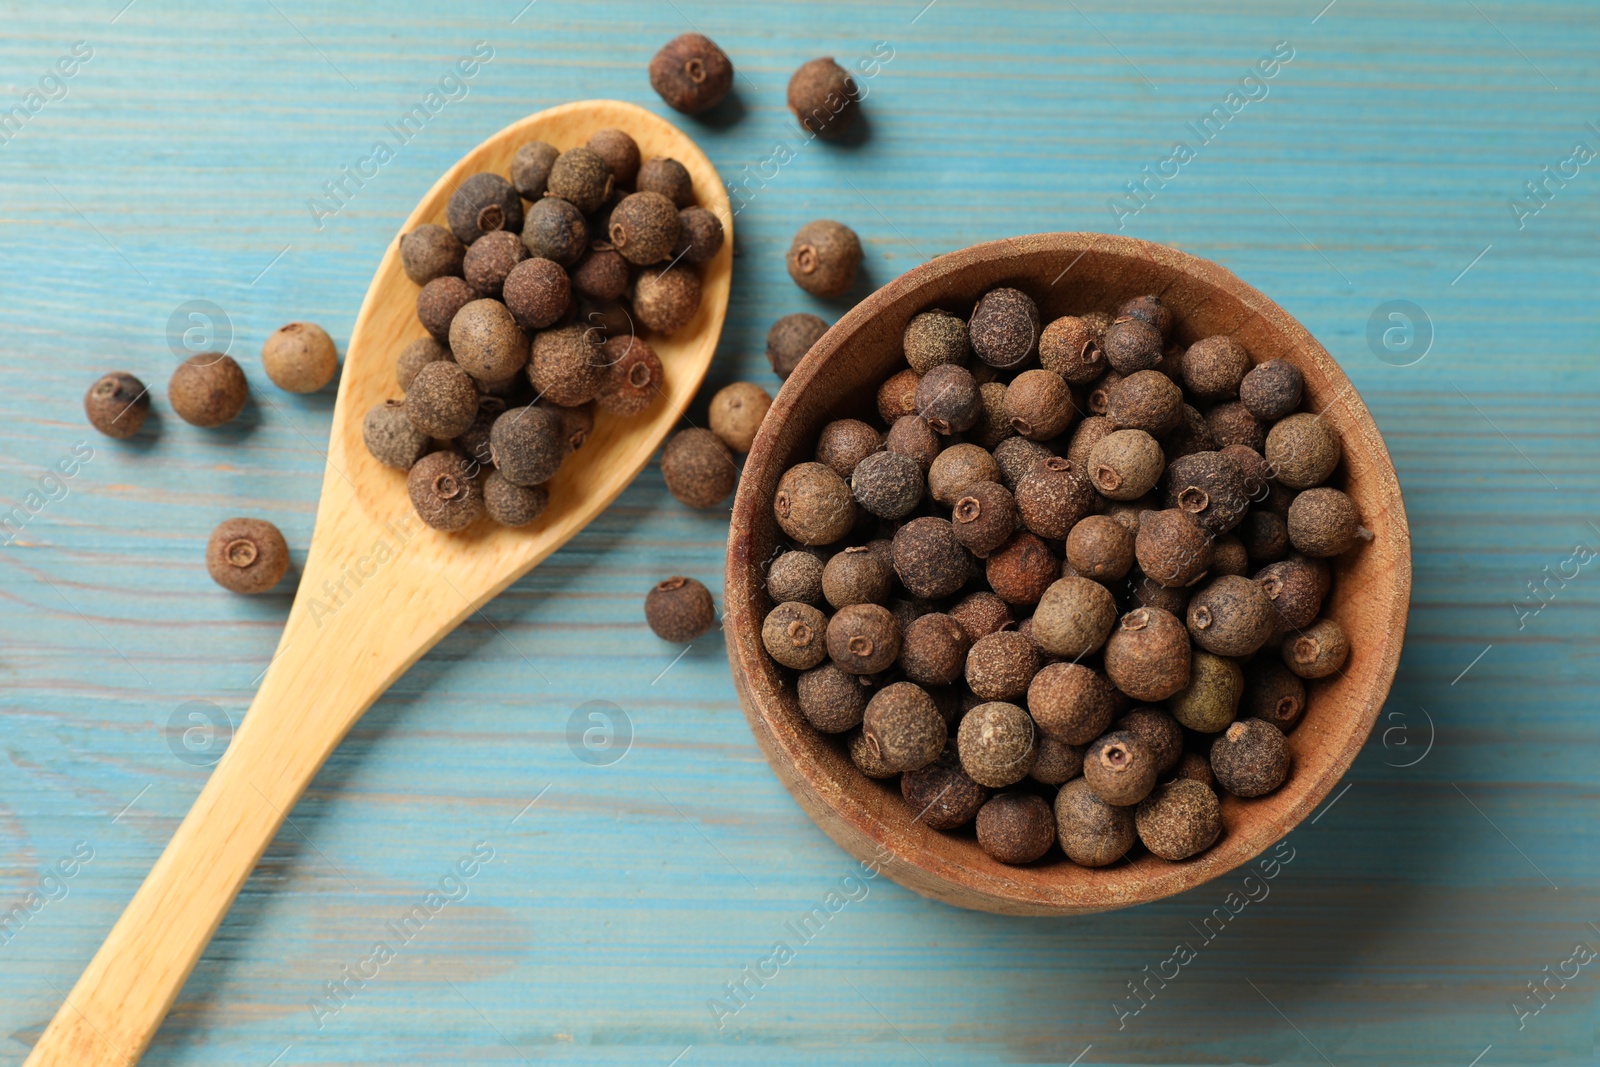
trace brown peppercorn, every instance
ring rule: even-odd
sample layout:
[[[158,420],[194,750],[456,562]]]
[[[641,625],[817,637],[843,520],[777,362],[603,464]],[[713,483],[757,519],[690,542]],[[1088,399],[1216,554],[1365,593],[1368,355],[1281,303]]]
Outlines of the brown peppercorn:
[[[1125,375],[1155,367],[1161,360],[1163,352],[1163,339],[1160,330],[1142,318],[1127,317],[1118,319],[1107,328],[1102,343],[1105,358],[1113,370]]]
[[[1136,559],[1143,574],[1162,584],[1175,587],[1188,586],[1203,576],[1213,561],[1214,551],[1212,540],[1184,511],[1174,508],[1143,513],[1135,540]]]
[[[450,349],[458,366],[476,379],[492,382],[504,381],[516,374],[527,364],[529,353],[528,339],[505,305],[494,299],[477,299],[463,306],[453,319],[450,328]]]
[[[610,128],[597,131],[588,139],[587,147],[601,157],[618,186],[630,186],[636,177],[641,161],[640,150],[635,140],[629,134],[619,129]]]
[[[1089,515],[1074,526],[1066,541],[1066,559],[1080,575],[1098,582],[1111,582],[1125,577],[1133,565],[1135,540],[1133,532],[1120,522],[1108,515]]]
[[[1022,478],[1040,462],[1053,457],[1053,452],[1043,444],[1014,435],[1003,440],[994,446],[992,453],[1001,472],[1001,482],[1014,493]]]
[[[1214,791],[1216,786],[1215,777],[1211,770],[1208,758],[1203,754],[1186,750],[1181,756],[1176,766],[1171,773],[1170,780],[1185,779],[1195,781]]]
[[[1033,779],[1046,785],[1059,786],[1081,775],[1085,746],[1066,744],[1040,731],[1038,742],[1038,754],[1030,774]]]
[[[820,610],[811,605],[797,602],[785,602],[777,605],[764,619],[762,629],[762,642],[768,654],[781,665],[798,670],[810,670],[827,659],[828,651],[826,638],[829,622]]]
[[[1160,445],[1148,432],[1138,429],[1121,429],[1109,433],[1093,446],[1087,457],[1086,467],[1090,480],[1101,495],[1113,500],[1125,501],[1134,500],[1149,492],[1156,484],[1164,471],[1166,460]],[[1101,420],[1109,428],[1109,420]]]
[[[521,486],[541,485],[554,476],[566,454],[559,419],[546,408],[529,406],[506,410],[495,419],[490,432],[490,454],[497,469],[511,483]]]
[[[1158,707],[1146,706],[1133,709],[1117,719],[1113,729],[1131,733],[1143,743],[1155,763],[1158,776],[1164,775],[1176,767],[1183,753],[1184,736],[1182,727],[1172,715]]]
[[[563,317],[571,302],[571,282],[565,270],[553,260],[535,256],[517,263],[505,278],[502,288],[505,304],[518,326],[527,331],[542,330],[553,325]]]
[[[1199,452],[1217,450],[1217,443],[1205,418],[1189,404],[1182,404],[1179,422],[1176,428],[1162,437],[1162,445],[1168,461]]]
[[[903,334],[903,347],[907,362],[921,375],[936,366],[948,364],[965,365],[971,352],[966,321],[942,309],[933,309],[914,316],[907,325]]]
[[[1232,724],[1212,743],[1210,755],[1211,767],[1218,783],[1232,794],[1248,798],[1262,796],[1276,789],[1287,779],[1291,762],[1291,753],[1283,733],[1274,726],[1259,719],[1243,719]]]
[[[573,325],[541,331],[534,336],[527,368],[527,377],[540,396],[562,406],[578,406],[594,399],[605,377],[604,355],[596,340],[583,325]]]
[[[1116,621],[1116,600],[1105,586],[1087,577],[1060,577],[1043,592],[1033,617],[1032,637],[1049,654],[1076,660],[1101,648],[1112,631]]]
[[[1239,538],[1231,533],[1215,539],[1213,546],[1214,550],[1213,564],[1209,574],[1214,577],[1227,575],[1248,576],[1251,567],[1248,554]]]
[[[1215,733],[1224,729],[1235,719],[1243,688],[1243,673],[1237,662],[1197,649],[1192,652],[1190,676],[1187,686],[1171,696],[1167,703],[1168,709],[1183,726],[1202,733]]]
[[[1303,388],[1303,378],[1298,368],[1284,359],[1274,359],[1258,365],[1248,372],[1239,387],[1239,399],[1255,418],[1268,422],[1276,421],[1292,413],[1300,404]]]
[[[454,235],[465,245],[469,246],[484,234],[503,229],[515,232],[522,228],[524,220],[521,197],[505,178],[491,172],[479,172],[469,177],[458,186],[447,203],[447,222]]]
[[[816,460],[828,466],[843,478],[849,478],[859,460],[879,450],[883,443],[881,435],[867,423],[854,419],[837,419],[826,424],[819,433],[815,453]]]
[[[1174,324],[1174,315],[1172,310],[1164,304],[1159,295],[1148,294],[1131,298],[1123,302],[1118,308],[1115,318],[1139,318],[1156,327],[1164,337],[1170,333]]]
[[[518,234],[504,230],[498,230],[484,235],[467,248],[463,262],[463,276],[477,296],[501,299],[505,278],[516,265],[528,257],[528,253]]]
[[[864,510],[880,518],[891,520],[899,519],[911,513],[922,500],[924,484],[922,472],[914,458],[887,451],[880,451],[867,455],[857,462],[850,476],[850,484],[853,497]]]
[[[652,87],[669,106],[684,114],[698,114],[717,106],[732,88],[734,71],[730,60],[716,44],[704,35],[692,32],[683,34],[666,43],[654,56],[649,65],[649,78]]]
[[[637,190],[643,192],[653,192],[664,196],[680,209],[691,206],[695,201],[692,177],[679,161],[666,157],[652,157],[641,165],[637,178]]]
[[[1044,368],[1055,372],[1070,384],[1087,385],[1103,375],[1108,366],[1092,327],[1083,319],[1075,316],[1065,316],[1054,320],[1044,328],[1040,336],[1038,349],[1041,364]]]
[[[723,387],[712,398],[708,416],[710,429],[733,451],[741,453],[748,452],[772,402],[771,396],[758,385],[748,382],[735,382]]]
[[[916,461],[921,475],[925,476],[943,446],[943,442],[922,417],[915,415],[907,415],[896,418],[884,439],[885,448],[888,452],[909,457]]]
[[[192,355],[176,368],[169,382],[168,399],[174,411],[187,422],[198,427],[209,428],[219,426],[231,421],[243,410],[249,395],[248,381],[239,365],[230,357],[222,353],[213,352]]]
[[[1115,694],[1111,684],[1103,675],[1080,663],[1056,662],[1046,664],[1031,680],[1027,693],[1027,706],[1040,731],[1046,735],[1066,744],[1085,745],[1102,735],[1113,720],[1116,707]]]
[[[233,592],[244,594],[266,593],[284,577],[289,564],[289,551],[283,536],[276,526],[262,519],[240,517],[225,520],[212,531],[206,550],[206,562],[209,573],[216,583]]]
[[[691,643],[710,629],[716,621],[713,599],[706,586],[694,578],[675,576],[661,581],[650,590],[644,601],[644,613],[650,629],[663,640],[683,644]]]
[[[1250,355],[1235,339],[1226,335],[1215,335],[1198,341],[1191,345],[1184,354],[1182,362],[1183,383],[1190,392],[1202,399],[1214,401],[1229,399],[1238,395],[1241,382],[1251,367]]]
[[[841,137],[853,126],[860,99],[858,87],[850,74],[829,56],[808,61],[793,73],[787,87],[787,105],[801,127],[809,133],[831,139]]]
[[[1074,863],[1091,868],[1107,866],[1122,858],[1136,842],[1134,810],[1108,804],[1095,795],[1083,777],[1066,782],[1058,793],[1054,806],[1059,840],[1063,850]]]
[[[611,212],[608,234],[611,245],[629,262],[639,265],[650,265],[670,258],[681,233],[677,207],[667,197],[655,192],[636,192],[623,198]]]
[[[997,288],[984,294],[974,310],[968,326],[972,349],[985,364],[1002,369],[1018,366],[1036,351],[1040,332],[1040,318],[1037,305],[1028,295],[1014,288]]]
[[[975,818],[989,796],[989,791],[971,779],[962,768],[954,746],[947,744],[937,759],[923,768],[906,773],[901,780],[902,795],[913,813],[913,821],[922,823],[935,830],[953,830],[965,825]]]
[[[510,166],[510,181],[521,196],[531,201],[539,201],[545,194],[550,170],[560,153],[554,146],[542,141],[531,141],[520,146],[514,156]]]
[[[1136,808],[1135,823],[1140,840],[1158,858],[1176,862],[1190,858],[1210,847],[1219,837],[1222,827],[1220,803],[1214,792],[1206,784],[1187,778],[1181,778],[1155,788]]]
[[[614,185],[614,178],[602,157],[590,148],[580,146],[563,151],[553,165],[548,176],[546,195],[561,198],[571,203],[586,215],[594,213],[609,197]]]
[[[569,407],[555,404],[548,400],[539,400],[536,405],[547,410],[558,420],[559,434],[569,454],[580,449],[593,429],[594,417],[591,405],[582,405]]]
[[[1239,444],[1229,444],[1218,450],[1223,454],[1231,457],[1239,464],[1243,477],[1243,486],[1246,495],[1252,503],[1258,504],[1268,495],[1270,471],[1264,458],[1255,449]]]
[[[431,442],[430,436],[416,428],[408,418],[402,401],[390,400],[369,410],[363,421],[363,440],[370,454],[382,464],[397,470],[408,471],[415,462],[428,452]]]
[[[150,406],[148,390],[138,378],[123,372],[111,372],[100,377],[87,391],[84,398],[85,413],[91,425],[100,432],[115,439],[126,439],[135,435],[145,422]]]
[[[1251,655],[1263,646],[1271,635],[1276,621],[1276,613],[1271,600],[1257,582],[1241,576],[1226,575],[1216,579],[1194,594],[1187,608],[1187,625],[1195,644],[1207,651],[1218,655],[1242,657]]]
[[[889,563],[867,546],[855,546],[843,550],[830,557],[823,571],[822,586],[825,599],[836,609],[859,603],[884,603],[889,597],[892,575],[892,569]]]
[[[1165,586],[1136,571],[1131,581],[1129,598],[1130,606],[1158,608],[1181,619],[1185,617],[1187,604],[1192,591],[1187,588]]]
[[[610,337],[600,349],[597,360],[604,366],[602,378],[595,394],[595,401],[602,410],[624,417],[631,417],[645,410],[660,394],[664,378],[664,371],[661,361],[652,347],[641,338],[635,336],[623,337]]]
[[[816,315],[808,313],[795,313],[779,317],[768,331],[766,342],[766,354],[774,372],[780,379],[786,379],[804,356],[828,329],[828,323]]]
[[[966,659],[965,678],[969,689],[978,697],[992,701],[1012,701],[1022,698],[1028,691],[1029,684],[1040,667],[1039,653],[1030,639],[1018,631],[1005,630],[990,634],[972,643]]]
[[[567,288],[590,300],[606,302],[618,300],[626,293],[630,277],[629,263],[608,241],[593,241],[571,273]],[[564,305],[555,313],[556,318],[566,310]],[[546,308],[554,303],[552,299],[542,303]],[[512,303],[508,295],[508,306]]]
[[[1107,399],[1106,416],[1115,429],[1141,429],[1154,436],[1160,436],[1177,427],[1182,416],[1183,403],[1181,390],[1171,379],[1155,370],[1142,370],[1129,374],[1112,389]]]
[[[735,488],[738,474],[732,455],[717,437],[707,429],[689,428],[677,432],[664,447],[660,461],[663,477],[669,490],[676,499],[690,507],[707,509],[719,506]],[[783,524],[785,512],[779,512],[779,521]],[[785,529],[795,536],[786,524]]]
[[[484,513],[481,488],[464,458],[450,451],[440,451],[424,456],[412,466],[407,479],[408,494],[419,517],[430,527],[447,532],[460,530],[470,525]]]
[[[995,592],[979,591],[967,595],[949,609],[949,615],[958,622],[971,640],[976,640],[989,634],[1016,625],[1010,607]]]
[[[999,467],[990,453],[975,444],[959,443],[945,448],[933,461],[927,474],[928,494],[937,504],[952,508],[973,484],[997,481],[1000,476]]]
[[[981,395],[977,382],[966,368],[951,364],[944,364],[932,368],[918,379],[915,392],[915,413],[923,417],[936,432],[946,435],[965,431],[974,425],[982,409]]]
[[[1070,388],[1061,376],[1050,370],[1034,369],[1022,372],[1003,390],[1005,410],[1010,427],[1022,436],[1039,441],[1049,440],[1066,431],[1076,414]]]
[[[589,231],[582,212],[574,205],[558,197],[545,197],[531,204],[521,232],[523,242],[531,256],[546,258],[564,266],[577,263],[589,246]]]
[[[916,396],[922,376],[908,368],[891,376],[880,385],[876,398],[876,403],[880,416],[885,423],[891,424],[903,416],[918,414]]]
[[[1222,452],[1199,452],[1173,460],[1167,467],[1165,497],[1168,508],[1177,510],[1188,516],[1199,528],[1214,536],[1231,530],[1242,518],[1249,506],[1243,470],[1237,459]]]
[[[801,673],[796,683],[797,701],[800,709],[812,726],[824,733],[842,733],[860,725],[871,689],[869,679],[843,671],[830,661]]]
[[[401,352],[396,363],[396,377],[397,383],[402,391],[408,391],[417,374],[425,364],[437,361],[452,361],[453,357],[449,350],[429,336],[411,341]]]
[[[416,308],[419,321],[431,336],[441,344],[448,344],[450,323],[458,311],[477,297],[471,288],[462,278],[454,276],[441,276],[426,283],[418,294]]]
[[[429,222],[400,237],[399,250],[403,268],[410,279],[419,285],[425,285],[437,277],[462,274],[465,247],[459,239],[445,227]]]
[[[952,525],[957,539],[978,558],[984,558],[1007,541],[1016,530],[1019,518],[1012,494],[997,482],[984,480],[967,485],[955,502],[952,513]]]
[[[1126,376],[1116,371],[1111,371],[1092,385],[1086,396],[1086,406],[1093,415],[1104,416],[1107,410],[1111,394]]]
[[[1056,825],[1050,804],[1038,795],[1029,793],[1007,793],[992,798],[979,809],[976,822],[977,839],[980,846],[989,856],[1001,862],[1014,865],[1028,864],[1042,857],[1056,841]]]
[[[851,530],[856,520],[856,508],[848,485],[833,469],[821,463],[805,462],[790,468],[780,479],[774,499],[774,512],[779,524],[790,538],[805,545],[826,545],[838,540]],[[717,444],[727,459],[726,485],[716,502],[719,502],[732,490],[735,478],[731,456],[718,440]],[[707,431],[696,431],[715,441],[715,437]]]
[[[1010,425],[1010,416],[1006,409],[1007,384],[997,381],[989,381],[978,384],[980,407],[978,417],[966,435],[968,440],[986,449],[991,449],[1003,440],[1017,435],[1017,431]]]
[[[1070,438],[1065,456],[1073,463],[1089,472],[1092,452],[1098,444],[1116,430],[1103,415],[1091,415],[1083,420],[1073,432]]]
[[[961,721],[957,737],[958,752],[963,769],[978,783],[993,788],[1002,788],[1024,779],[1031,770],[1037,755],[1037,734],[1033,721],[1025,710],[1011,703],[994,701],[980,704],[972,708]]]
[[[1106,803],[1124,807],[1137,804],[1152,791],[1158,773],[1155,759],[1140,738],[1128,731],[1113,731],[1095,740],[1087,749],[1084,759],[1084,780],[1095,795]]]
[[[1136,700],[1148,702],[1164,700],[1184,688],[1189,682],[1191,659],[1189,637],[1183,623],[1172,614],[1157,608],[1141,607],[1126,613],[1105,642],[1104,669],[1116,688]]]
[[[456,363],[442,360],[425,364],[413,380],[406,397],[405,411],[414,427],[427,436],[448,440],[457,437],[470,427],[478,412],[479,395],[471,377]]]
[[[1346,494],[1336,489],[1324,487],[1305,490],[1296,496],[1289,509],[1286,524],[1288,538],[1296,550],[1306,556],[1315,558],[1335,556],[1347,551],[1355,544],[1362,529],[1359,515],[1354,504]]]
[[[948,735],[946,724],[931,696],[919,686],[909,682],[898,682],[884,687],[872,696],[864,712],[863,729],[868,745],[885,765],[900,771],[914,771],[933,763],[943,751]]]
[[[483,485],[484,507],[490,518],[500,525],[513,528],[525,526],[537,519],[547,508],[549,496],[547,489],[543,485],[527,487],[515,485],[497,471],[490,471]]]
[[[1281,662],[1263,657],[1245,667],[1245,686],[1240,708],[1241,715],[1269,722],[1285,734],[1291,732],[1299,723],[1306,709],[1306,687],[1304,681]]]
[[[1291,414],[1275,424],[1268,433],[1263,454],[1277,481],[1291,489],[1307,489],[1323,483],[1333,472],[1342,454],[1338,436],[1322,422],[1321,416],[1307,413]]]
[[[863,254],[859,238],[849,227],[832,220],[817,220],[802,226],[793,239],[787,255],[788,274],[800,288],[815,296],[829,298],[844,296],[854,285]]]
[[[679,211],[679,238],[672,250],[672,257],[695,266],[701,266],[711,261],[721,249],[725,239],[724,230],[721,220],[708,209],[697,206],[688,206]]]
[[[320,390],[332,380],[338,368],[337,352],[332,340],[321,327],[311,323],[293,322],[281,327],[268,337],[261,351],[262,366],[269,378],[282,389],[296,393],[311,393]]]
[[[971,557],[955,536],[951,523],[939,517],[925,516],[909,521],[895,532],[892,543],[894,569],[902,584],[913,596],[936,599],[952,595],[965,584],[971,572]]]
[[[1322,618],[1284,642],[1282,653],[1284,661],[1293,672],[1304,679],[1314,679],[1326,677],[1340,671],[1348,658],[1350,648],[1347,636],[1340,624],[1330,618]]]
[[[680,266],[675,268],[648,267],[641,271],[634,282],[632,305],[639,320],[648,328],[664,334],[672,334],[685,327],[695,318],[701,303],[701,283],[695,271]]]
[[[1264,446],[1266,431],[1259,421],[1238,401],[1214,405],[1206,417],[1207,426],[1217,447],[1242,446],[1258,453]]]
[[[985,560],[985,577],[992,590],[1006,603],[1023,606],[1036,604],[1059,575],[1059,562],[1044,542],[1034,534],[1023,531],[1017,533],[998,549],[991,552]]]
[[[1268,565],[1256,573],[1254,577],[1274,605],[1279,622],[1279,631],[1298,631],[1311,625],[1321,609],[1323,595],[1320,575],[1315,563],[1303,557],[1293,556],[1287,559]]]
[[[825,563],[812,551],[790,550],[777,557],[768,568],[766,586],[769,596],[774,603],[796,601],[819,606],[823,601],[821,578]]]
[[[948,614],[935,612],[916,617],[903,630],[899,664],[907,679],[925,686],[945,686],[961,680],[966,669],[967,657],[972,641],[957,620]]]
[[[863,729],[851,731],[846,740],[846,748],[852,762],[866,777],[874,779],[886,779],[895,777],[900,771],[886,762],[874,743],[866,735]]]
[[[1015,498],[1023,523],[1027,529],[1042,537],[1060,540],[1066,538],[1073,527],[1093,510],[1096,500],[1096,493],[1091,482],[1082,470],[1063,457],[1051,457],[1037,463],[1019,482],[1015,490]]]

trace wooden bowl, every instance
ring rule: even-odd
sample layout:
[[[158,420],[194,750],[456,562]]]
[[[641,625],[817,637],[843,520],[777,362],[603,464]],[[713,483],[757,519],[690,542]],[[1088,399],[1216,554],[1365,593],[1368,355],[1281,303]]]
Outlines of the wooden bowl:
[[[1009,914],[1060,915],[1112,909],[1153,901],[1194,887],[1251,860],[1312,812],[1340,779],[1365,741],[1386,697],[1399,659],[1410,594],[1409,535],[1397,477],[1376,426],[1342,370],[1310,333],[1275,303],[1214,263],[1166,247],[1125,237],[1066,232],[990,242],[937,258],[890,282],[848,313],[816,344],[783,386],[748,456],[734,506],[726,568],[724,622],[733,677],[752,731],[781,780],[822,829],[849,852],[922,895],[963,907]],[[1178,341],[1229,333],[1245,345],[1254,360],[1288,359],[1305,374],[1305,409],[1322,413],[1342,438],[1344,457],[1336,477],[1355,502],[1374,539],[1334,563],[1335,583],[1324,610],[1346,628],[1353,648],[1343,673],[1309,684],[1308,711],[1289,739],[1294,761],[1290,779],[1273,794],[1250,801],[1223,795],[1223,834],[1213,847],[1188,862],[1166,862],[1140,850],[1137,859],[1102,869],[1081,868],[1053,851],[1039,864],[1017,867],[991,860],[970,832],[942,833],[915,821],[895,782],[869,780],[852,765],[838,738],[821,735],[800,714],[792,687],[760,644],[761,623],[771,604],[765,590],[765,567],[781,543],[771,504],[779,477],[793,464],[810,459],[819,429],[830,419],[873,413],[876,384],[904,364],[900,339],[911,316],[936,306],[967,316],[982,293],[1001,285],[1022,289],[1038,302],[1044,323],[1062,315],[1114,309],[1126,298],[1155,292],[1176,312]]]

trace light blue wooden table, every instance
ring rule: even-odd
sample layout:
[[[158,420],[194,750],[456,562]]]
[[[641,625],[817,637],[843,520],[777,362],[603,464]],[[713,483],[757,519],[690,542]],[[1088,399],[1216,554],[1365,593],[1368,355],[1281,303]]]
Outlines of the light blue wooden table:
[[[717,38],[739,67],[737,120],[687,126],[730,180],[798,138],[782,105],[787,74],[808,57],[891,55],[871,81],[864,143],[801,150],[739,215],[735,295],[711,387],[746,376],[775,387],[761,349],[771,319],[818,306],[786,280],[781,250],[802,221],[834,216],[862,233],[874,286],[935,255],[1007,234],[1117,228],[1221,261],[1297,315],[1341,361],[1383,428],[1407,494],[1417,565],[1410,637],[1387,714],[1335,800],[1289,838],[1292,861],[1208,944],[1196,932],[1239,879],[1134,911],[1047,922],[957,912],[876,880],[741,1005],[726,991],[853,869],[780,788],[745,728],[715,634],[678,656],[642,625],[641,594],[661,575],[683,572],[720,589],[725,515],[688,513],[651,469],[590,529],[444,642],[377,704],[309,790],[204,957],[145,1062],[158,1065],[1043,1063],[1594,1064],[1600,970],[1573,947],[1600,944],[1597,665],[1600,160],[1600,13],[1590,0],[1325,0],[1141,3],[652,3],[332,4],[6,3],[1,63],[0,114],[0,509],[28,516],[0,552],[0,909],[23,911],[0,929],[0,1064],[18,1064],[188,808],[221,741],[183,730],[206,701],[237,722],[272,651],[290,592],[244,601],[212,586],[200,558],[210,528],[236,512],[270,516],[301,554],[311,531],[332,396],[290,397],[267,384],[256,355],[270,329],[306,317],[344,342],[380,253],[420,194],[464,150],[519,116],[568,99],[615,96],[665,111],[643,74],[653,49],[691,26]],[[162,412],[158,433],[125,445],[92,435],[78,405],[97,373],[123,367],[162,389],[173,364],[168,319],[190,300],[214,303],[260,399],[235,428],[206,434]],[[494,58],[335,213],[309,206],[481,39]],[[375,972],[362,961],[475,848],[493,856]],[[1131,994],[1183,939],[1201,950],[1144,1008]],[[615,704],[616,747],[584,747],[588,701]],[[1242,80],[1273,49],[1291,57],[1270,79]],[[1194,158],[1163,167],[1181,140]]]

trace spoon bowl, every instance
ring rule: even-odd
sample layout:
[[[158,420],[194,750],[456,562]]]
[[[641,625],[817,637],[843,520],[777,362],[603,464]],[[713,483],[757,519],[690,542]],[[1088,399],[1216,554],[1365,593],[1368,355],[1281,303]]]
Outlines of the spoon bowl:
[[[692,322],[671,336],[649,339],[665,368],[665,388],[643,413],[628,419],[597,412],[594,430],[549,484],[549,505],[527,528],[507,529],[483,520],[461,533],[446,534],[425,526],[412,510],[403,473],[384,467],[368,454],[361,435],[366,411],[401,393],[395,378],[395,358],[409,341],[426,335],[414,312],[418,287],[403,271],[396,237],[385,253],[363,302],[348,346],[335,409],[316,527],[284,633],[253,703],[222,760],[155,866],[24,1063],[29,1067],[94,1067],[137,1062],[247,877],[317,771],[351,727],[388,687],[442,637],[585,527],[634,479],[678,421],[711,364],[725,318],[731,282],[732,217],[724,187],[706,156],[675,126],[643,108],[617,101],[583,101],[545,110],[504,128],[465,156],[437,181],[401,228],[402,235],[427,222],[443,223],[449,196],[469,175],[486,170],[506,175],[518,146],[539,139],[563,149],[583,144],[599,129],[620,128],[636,139],[643,158],[671,156],[689,170],[699,203],[721,218],[726,236],[718,255],[701,269],[702,302]]]

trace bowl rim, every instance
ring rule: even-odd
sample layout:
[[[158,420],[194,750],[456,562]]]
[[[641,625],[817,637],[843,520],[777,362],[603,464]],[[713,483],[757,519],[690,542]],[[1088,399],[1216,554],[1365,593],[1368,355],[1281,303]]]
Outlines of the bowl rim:
[[[890,281],[847,312],[820,338],[783,384],[749,452],[733,508],[725,573],[724,624],[730,666],[745,716],[768,761],[793,796],[826,833],[871,870],[880,870],[918,893],[959,906],[1013,914],[1061,915],[1119,908],[1161,899],[1210,881],[1254,859],[1308,816],[1340,781],[1366,741],[1386,699],[1397,668],[1407,619],[1411,580],[1409,536],[1397,475],[1374,420],[1337,362],[1292,315],[1221,265],[1169,247],[1122,235],[1070,232],[1037,234],[986,242],[933,258]],[[1144,259],[1156,268],[1227,292],[1250,313],[1241,325],[1257,317],[1286,340],[1299,359],[1313,365],[1349,406],[1349,417],[1341,420],[1347,457],[1355,444],[1364,460],[1361,478],[1375,478],[1385,505],[1386,536],[1395,543],[1388,595],[1362,608],[1369,632],[1378,634],[1375,664],[1356,715],[1334,739],[1339,746],[1331,761],[1309,780],[1292,780],[1293,803],[1276,818],[1233,833],[1195,859],[1156,868],[1153,876],[1128,879],[1129,864],[1093,870],[1076,886],[1052,886],[1028,877],[1030,867],[982,871],[911,838],[882,818],[863,790],[838,789],[819,753],[822,736],[779,727],[773,711],[781,692],[766,681],[770,667],[760,641],[760,608],[766,595],[751,544],[755,524],[773,521],[767,501],[757,499],[755,473],[786,459],[778,453],[778,430],[832,358],[887,309],[951,274],[1039,254],[1076,255],[1063,275],[1090,251]]]

